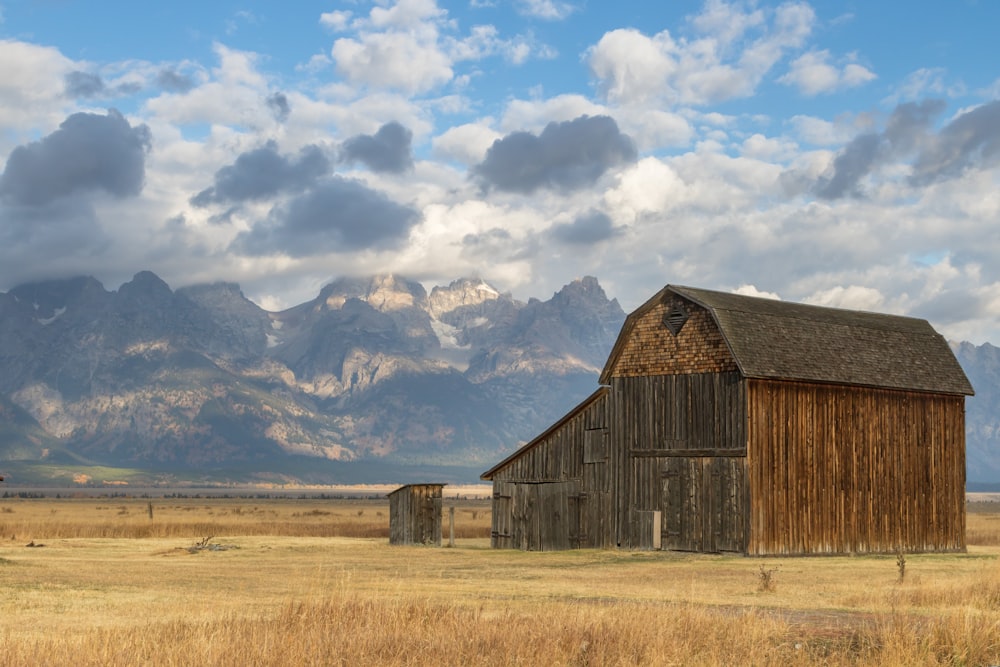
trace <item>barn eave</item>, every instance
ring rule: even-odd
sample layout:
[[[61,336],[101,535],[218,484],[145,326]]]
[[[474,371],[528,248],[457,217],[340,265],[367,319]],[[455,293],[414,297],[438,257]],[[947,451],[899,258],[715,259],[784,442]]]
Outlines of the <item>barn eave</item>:
[[[542,433],[519,448],[492,468],[480,475],[480,479],[487,481],[492,480],[494,475],[508,465],[535,447],[546,441],[550,436],[561,428],[568,422],[578,415],[600,398],[608,393],[610,387],[602,385],[598,389]]]

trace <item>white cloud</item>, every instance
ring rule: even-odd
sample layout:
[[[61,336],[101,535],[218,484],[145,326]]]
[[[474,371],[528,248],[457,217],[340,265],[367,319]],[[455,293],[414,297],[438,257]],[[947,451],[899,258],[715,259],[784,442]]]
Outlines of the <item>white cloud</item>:
[[[270,93],[267,79],[258,69],[258,54],[230,49],[220,44],[214,44],[214,51],[220,63],[205,78],[204,82],[183,93],[163,93],[148,100],[142,112],[156,116],[159,120],[179,125],[200,124],[216,124],[235,127],[270,128],[276,123],[273,113],[267,106],[266,99]]]
[[[795,115],[789,119],[788,123],[799,140],[805,143],[820,146],[828,146],[841,145],[850,141],[858,133],[858,128],[855,123],[846,122],[842,119],[831,121],[825,119],[801,115]]]
[[[72,71],[84,68],[83,64],[74,62],[64,56],[56,49],[13,40],[0,40],[0,63],[17,66],[4,66],[0,78],[0,127],[17,132],[40,127],[44,130],[60,124],[70,107],[69,100],[64,98],[64,77]]]
[[[435,154],[445,159],[458,161],[469,167],[482,161],[493,142],[501,138],[502,134],[485,125],[478,124],[466,124],[450,128],[433,140],[433,149]]]
[[[374,33],[363,35],[361,39],[345,38],[336,40],[331,51],[331,56],[339,73],[352,83],[368,87],[382,87],[399,90],[411,94],[423,93],[447,83],[452,77],[451,61],[439,48],[435,41],[405,33]]]
[[[836,91],[861,85],[875,79],[876,75],[866,68],[853,62],[848,62],[841,69],[829,63],[832,55],[826,50],[808,52],[797,58],[792,62],[789,72],[777,80],[796,87],[805,95],[812,96],[831,93]]]
[[[523,130],[539,133],[549,122],[569,121],[584,115],[610,115],[607,107],[595,103],[580,95],[560,95],[555,97],[535,100],[514,99],[508,102],[505,112],[499,123],[499,129],[505,133]]]
[[[781,300],[781,298],[776,292],[762,291],[755,286],[750,284],[740,284],[733,292],[740,295]]]
[[[515,7],[518,12],[527,16],[549,20],[563,20],[576,10],[574,5],[568,2],[561,2],[554,0],[515,0]]]
[[[949,83],[947,79],[948,75],[946,70],[942,68],[921,68],[912,72],[899,84],[893,87],[892,93],[882,101],[886,104],[898,104],[902,102],[919,100],[929,97],[956,97],[965,93],[965,86],[960,82]]]
[[[336,39],[329,53],[336,69],[352,86],[371,89],[392,89],[411,95],[423,94],[453,83],[461,85],[467,75],[458,75],[455,70],[456,64],[498,56],[515,65],[523,65],[530,57],[551,58],[556,54],[550,47],[537,43],[529,34],[504,39],[493,25],[474,25],[466,36],[456,36],[457,22],[448,18],[447,11],[438,7],[434,0],[400,0],[396,3],[373,7],[367,18],[358,18],[348,23],[349,16],[342,12],[322,15],[324,24],[342,29],[349,27],[356,30],[356,35]]]
[[[612,214],[612,218],[620,224],[631,224],[645,214],[666,214],[675,208],[685,206],[692,197],[692,190],[680,177],[672,167],[659,159],[650,157],[641,160],[618,177],[617,185],[608,191],[604,197],[605,205]]]
[[[650,37],[632,29],[621,29],[608,32],[587,52],[587,60],[602,93],[613,103],[634,104],[658,101],[670,104],[704,105],[751,96],[764,77],[788,50],[800,47],[811,31],[815,16],[810,7],[803,3],[781,5],[768,17],[760,9],[744,14],[736,4],[727,4],[713,0],[707,4],[704,12],[693,19],[692,24],[701,33],[692,39],[674,37],[666,29]]]
[[[342,31],[347,29],[353,15],[350,11],[335,10],[330,12],[322,13],[320,17],[320,24],[329,29],[335,31]]]
[[[798,145],[786,139],[769,137],[756,133],[749,137],[743,142],[740,151],[743,156],[750,158],[762,160],[771,160],[782,162],[794,158],[798,153]]]
[[[885,299],[878,289],[856,285],[836,286],[814,293],[802,301],[815,305],[865,311],[878,311],[884,309]]]

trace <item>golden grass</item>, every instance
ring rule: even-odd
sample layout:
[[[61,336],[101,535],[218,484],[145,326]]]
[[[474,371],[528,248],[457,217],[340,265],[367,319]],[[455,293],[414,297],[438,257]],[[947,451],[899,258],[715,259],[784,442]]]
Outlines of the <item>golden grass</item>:
[[[5,538],[15,541],[56,538],[145,538],[154,537],[254,535],[332,537],[389,537],[388,501],[384,499],[354,499],[334,500],[311,498],[161,498],[153,499],[114,497],[110,498],[9,498],[0,500],[0,544]],[[455,537],[488,537],[490,528],[489,500],[446,500],[445,506],[456,505]],[[445,513],[443,527],[447,540],[448,520]]]
[[[906,578],[900,583],[895,556],[763,559],[656,552],[582,551],[538,553],[490,550],[488,503],[458,502],[457,522],[470,537],[459,537],[455,548],[388,546],[388,501],[153,499],[153,520],[149,520],[147,499],[0,500],[0,605],[0,654],[8,665],[310,665],[482,664],[487,665],[1000,665],[1000,548],[991,545],[1000,529],[995,513],[969,513],[969,528],[989,544],[970,543],[968,554],[907,554]],[[386,533],[375,538],[317,534],[335,522],[344,531]],[[772,592],[759,590],[760,567],[774,570]],[[226,551],[188,549],[208,535]],[[151,522],[162,534],[147,535]]]

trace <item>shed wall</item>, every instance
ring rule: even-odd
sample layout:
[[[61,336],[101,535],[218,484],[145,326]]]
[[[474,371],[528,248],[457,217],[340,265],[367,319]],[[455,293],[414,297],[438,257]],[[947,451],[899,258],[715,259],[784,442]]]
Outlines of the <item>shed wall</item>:
[[[605,547],[611,544],[611,518],[610,478],[608,473],[610,452],[606,418],[607,394],[600,396],[544,438],[528,447],[521,454],[493,473],[493,508],[491,538],[492,547],[500,548],[551,549],[553,543],[573,542],[572,547]],[[573,537],[561,528],[539,524],[537,539],[526,524],[537,523],[541,510],[529,512],[529,498],[536,502],[551,501],[562,507],[573,507]],[[516,485],[537,485],[543,483],[552,484],[545,488],[515,490]],[[568,509],[559,516],[570,516]],[[527,533],[532,539],[523,539]]]
[[[389,494],[390,506],[390,544],[416,544],[441,545],[442,505],[442,485],[438,484],[404,486]]]
[[[853,553],[907,551],[961,551],[965,549],[965,450],[964,397],[958,396],[790,382],[750,381],[748,385],[749,438],[748,453],[751,504],[749,554]]]

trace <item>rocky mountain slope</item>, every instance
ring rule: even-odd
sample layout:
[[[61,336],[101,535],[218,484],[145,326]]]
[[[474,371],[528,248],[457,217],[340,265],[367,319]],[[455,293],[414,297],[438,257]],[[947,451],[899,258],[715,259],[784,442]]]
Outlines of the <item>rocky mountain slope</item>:
[[[974,388],[976,395],[966,400],[966,410],[967,480],[970,485],[989,485],[992,490],[1000,490],[1000,349],[988,343],[978,346],[965,342],[953,345],[953,349]]]
[[[477,279],[461,279],[427,293],[422,284],[397,276],[336,280],[313,300],[282,312],[266,312],[245,298],[236,284],[221,283],[174,290],[152,273],[142,272],[113,292],[89,277],[21,285],[0,297],[0,459],[72,462],[172,471],[253,470],[332,470],[322,462],[377,461],[385,464],[484,467],[539,431],[591,391],[625,315],[616,301],[607,298],[594,277],[572,282],[548,300],[523,303]]]
[[[593,277],[572,282],[548,299],[520,302],[479,279],[461,279],[428,291],[419,283],[394,275],[338,280],[324,287],[315,299],[281,312],[266,312],[244,297],[237,284],[220,283],[173,290],[153,273],[142,272],[113,292],[90,277],[25,284],[0,295],[0,465],[66,470],[97,466],[247,478],[263,473],[319,481],[372,479],[407,480],[407,470],[422,478],[471,480],[522,442],[538,434],[591,392],[625,317]],[[967,401],[967,454],[970,485],[1000,484],[1000,349],[961,343],[953,348],[978,393]]]

